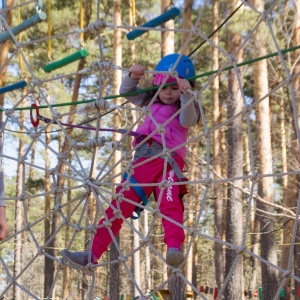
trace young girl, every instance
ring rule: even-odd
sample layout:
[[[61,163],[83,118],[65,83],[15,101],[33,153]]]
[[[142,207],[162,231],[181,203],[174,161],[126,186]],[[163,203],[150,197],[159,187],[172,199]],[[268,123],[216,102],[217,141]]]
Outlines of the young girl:
[[[194,66],[189,57],[182,55],[175,68],[177,74],[176,78],[169,77],[166,83],[174,83],[165,85],[160,91],[157,98],[150,107],[151,113],[146,116],[142,125],[137,130],[141,137],[134,140],[133,145],[140,145],[136,150],[133,164],[133,173],[130,177],[130,183],[149,184],[142,187],[131,186],[129,190],[122,190],[123,198],[118,204],[116,199],[112,201],[112,206],[120,209],[124,218],[129,218],[135,210],[138,215],[142,209],[126,201],[127,198],[136,203],[145,205],[149,196],[153,193],[156,200],[160,199],[159,209],[163,215],[162,222],[164,230],[164,241],[167,246],[166,263],[176,269],[182,262],[184,257],[181,251],[181,247],[185,237],[183,228],[171,222],[167,218],[171,219],[179,224],[183,224],[184,210],[182,198],[186,193],[184,185],[169,185],[162,190],[157,184],[166,179],[170,183],[187,180],[182,176],[182,171],[185,164],[186,150],[185,146],[179,146],[187,141],[188,129],[196,124],[199,117],[199,111],[195,102],[186,103],[194,96],[189,91],[194,85],[194,80],[189,81],[186,79],[195,76]],[[114,213],[115,209],[110,206],[105,212],[110,225],[104,224],[105,218],[101,219],[93,239],[91,251],[73,252],[66,249],[61,252],[62,256],[73,266],[80,269],[88,275],[93,275],[93,268],[89,268],[90,264],[96,264],[104,252],[108,250],[108,246],[113,241],[108,226],[115,237],[120,230],[123,222],[123,218],[117,218]],[[145,68],[139,64],[131,67],[129,75],[123,79],[120,89],[120,95],[136,90],[140,79],[145,76]],[[152,85],[160,86],[166,78],[166,71],[173,67],[179,58],[179,54],[171,54],[162,58],[156,67]],[[165,157],[158,157],[136,167],[134,165],[138,164],[163,151],[163,144],[169,149],[172,155],[168,160],[166,175],[163,177]],[[125,97],[132,103],[139,106],[144,106],[149,104],[152,98],[146,95],[139,95]],[[164,124],[163,131],[157,130],[157,124]],[[183,105],[184,107],[176,117],[170,120]],[[119,186],[116,191],[118,194],[123,187]],[[122,183],[126,180],[129,175],[125,174]],[[146,138],[154,132],[150,139]],[[156,186],[148,185],[152,183]]]

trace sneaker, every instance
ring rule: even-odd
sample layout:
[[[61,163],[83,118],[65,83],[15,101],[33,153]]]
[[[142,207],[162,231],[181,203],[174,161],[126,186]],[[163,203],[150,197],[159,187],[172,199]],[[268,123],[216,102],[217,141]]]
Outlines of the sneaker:
[[[175,268],[179,268],[178,267],[182,262],[184,260],[184,256],[180,250],[176,248],[169,248],[167,252],[166,259],[167,264]]]
[[[88,251],[80,252],[72,252],[66,249],[62,250],[60,253],[64,259],[70,263],[74,268],[79,269],[87,275],[91,276],[94,274],[94,270],[89,267],[90,263],[92,264],[96,264],[97,259],[95,258],[94,254],[90,255],[92,253]]]

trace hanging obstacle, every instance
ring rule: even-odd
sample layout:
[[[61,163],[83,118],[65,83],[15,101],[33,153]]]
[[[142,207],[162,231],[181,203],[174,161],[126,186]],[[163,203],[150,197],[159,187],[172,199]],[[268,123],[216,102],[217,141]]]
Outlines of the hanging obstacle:
[[[0,94],[4,94],[4,93],[12,91],[17,89],[21,89],[25,87],[26,85],[27,87],[27,82],[25,81],[20,81],[20,82],[0,88]]]
[[[160,16],[153,19],[139,27],[149,27],[153,28],[158,26],[170,20],[175,18],[175,17],[179,16],[180,12],[179,8],[173,7],[172,8],[161,15]],[[148,30],[143,30],[137,29],[132,31],[126,35],[128,40],[133,40],[138,37],[145,33]]]
[[[46,15],[44,12],[40,11],[40,12],[36,14],[27,20],[26,20],[22,23],[11,29],[11,32],[15,35],[17,35],[23,31],[45,20],[46,19]],[[6,31],[0,34],[0,41],[1,43],[13,38],[12,37],[11,34],[7,31]]]
[[[81,49],[75,53],[68,56],[60,60],[48,64],[42,69],[47,73],[49,73],[54,70],[62,67],[76,61],[84,58],[89,55],[86,49]]]

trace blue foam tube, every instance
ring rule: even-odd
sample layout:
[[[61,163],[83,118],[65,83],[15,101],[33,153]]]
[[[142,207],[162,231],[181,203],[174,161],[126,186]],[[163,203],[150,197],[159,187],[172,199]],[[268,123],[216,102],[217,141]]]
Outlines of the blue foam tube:
[[[4,94],[4,93],[18,89],[24,88],[26,85],[27,87],[27,85],[26,81],[20,81],[20,82],[0,88],[0,94]]]
[[[149,27],[153,28],[158,26],[170,20],[175,18],[175,17],[179,16],[180,12],[179,8],[173,7],[172,8],[161,15],[138,27]],[[132,31],[126,35],[128,40],[133,40],[138,37],[145,33],[148,30],[143,30],[137,29]]]
[[[46,15],[45,13],[41,11],[41,12],[36,14],[30,18],[26,20],[20,24],[12,28],[11,29],[11,30],[14,35],[18,35],[20,32],[24,31],[29,28],[46,19]],[[0,42],[4,42],[9,39],[13,39],[8,31],[6,31],[0,34]]]

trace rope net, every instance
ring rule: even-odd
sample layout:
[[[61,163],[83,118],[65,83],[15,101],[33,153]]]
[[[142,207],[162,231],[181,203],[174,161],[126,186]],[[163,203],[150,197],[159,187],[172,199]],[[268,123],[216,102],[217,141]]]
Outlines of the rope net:
[[[193,41],[205,41],[207,47],[217,50],[219,59],[218,69],[211,72],[197,72],[198,78],[192,101],[198,102],[201,115],[200,125],[190,131],[186,145],[188,152],[188,195],[184,197],[185,223],[176,225],[185,229],[186,238],[183,251],[186,267],[166,269],[165,246],[162,242],[161,220],[166,217],[158,210],[161,194],[156,202],[151,197],[148,206],[138,205],[145,210],[137,221],[126,219],[115,208],[115,217],[124,221],[119,240],[113,237],[113,243],[119,253],[117,259],[110,259],[108,252],[100,259],[93,276],[88,278],[62,260],[57,251],[67,248],[76,252],[91,248],[92,237],[112,198],[131,202],[122,196],[122,191],[134,185],[128,180],[123,183],[121,192],[116,194],[115,189],[124,173],[132,173],[131,159],[137,146],[131,148],[130,134],[150,111],[147,107],[133,107],[122,97],[122,104],[113,101],[117,96],[104,86],[116,70],[126,75],[130,70],[114,64],[105,54],[105,35],[116,29],[128,31],[137,27],[124,25],[118,26],[108,20],[101,19],[98,6],[97,19],[84,28],[71,30],[47,37],[45,25],[39,24],[39,39],[19,41],[2,15],[2,24],[11,37],[11,54],[1,68],[16,74],[18,55],[23,59],[23,73],[28,81],[26,89],[12,91],[4,94],[2,135],[4,142],[2,158],[8,219],[11,231],[8,237],[0,243],[2,272],[0,298],[9,299],[16,293],[21,293],[21,299],[44,299],[43,287],[49,261],[54,261],[55,269],[47,299],[62,299],[63,290],[68,286],[67,299],[77,299],[84,289],[86,299],[102,299],[108,292],[108,267],[120,264],[120,295],[152,299],[171,286],[172,280],[183,282],[184,296],[176,296],[171,299],[186,299],[185,288],[199,299],[224,299],[234,281],[239,284],[238,276],[244,278],[235,299],[240,299],[262,286],[264,270],[272,270],[278,280],[269,285],[275,289],[274,299],[279,299],[284,287],[295,288],[299,281],[294,250],[297,245],[298,218],[300,206],[297,185],[299,170],[299,128],[298,123],[299,105],[297,83],[298,77],[297,68],[299,56],[297,49],[284,50],[296,45],[290,40],[291,33],[298,26],[290,21],[291,28],[285,28],[281,23],[284,15],[296,19],[295,1],[284,7],[283,14],[281,1],[268,1],[262,11],[246,1],[226,5],[225,13],[242,3],[244,7],[228,22],[247,26],[239,43],[233,40],[229,47],[216,43],[202,27],[201,22],[211,5],[207,0],[197,9],[191,29],[174,28],[176,34],[190,34],[178,52],[183,54]],[[37,69],[28,56],[34,45],[46,45],[48,40],[77,38],[82,32],[95,35],[98,40],[85,45],[99,52],[86,58],[86,65],[76,71],[77,63],[47,74]],[[63,123],[99,128],[113,128],[112,114],[117,114],[122,120],[123,135],[66,127]],[[37,128],[32,125],[29,115],[32,103],[38,104],[40,115],[50,118],[50,122],[39,121]],[[78,102],[68,102],[76,85],[70,81],[77,76],[83,76]],[[165,163],[164,180],[157,184],[162,190],[181,183],[167,181],[165,174],[170,150],[164,146]],[[213,104],[212,86],[218,79],[222,87],[232,84],[230,88],[221,89],[220,104]],[[260,73],[261,79],[270,80],[266,88],[258,84],[255,77],[260,67],[259,61],[267,65],[268,74]],[[221,263],[225,275],[220,284],[215,265],[220,262],[215,255],[218,247],[224,257]],[[252,59],[259,58],[240,67],[241,53]],[[219,213],[224,218],[221,232],[214,220]],[[193,279],[188,273],[189,258],[196,269]],[[36,1],[29,1],[8,10],[32,6]],[[142,27],[154,33],[170,29]],[[200,62],[201,49],[190,58]],[[156,130],[164,136],[164,124],[159,124]],[[233,37],[242,33],[235,27],[232,32]],[[92,84],[99,94],[89,92]],[[271,241],[277,257],[271,255]],[[102,226],[111,227],[107,219]],[[13,81],[18,81],[16,75],[10,75]],[[218,108],[221,113],[214,119]],[[154,71],[149,69],[148,78]],[[139,40],[147,39],[144,34]]]

